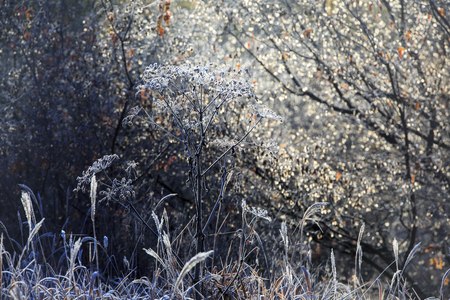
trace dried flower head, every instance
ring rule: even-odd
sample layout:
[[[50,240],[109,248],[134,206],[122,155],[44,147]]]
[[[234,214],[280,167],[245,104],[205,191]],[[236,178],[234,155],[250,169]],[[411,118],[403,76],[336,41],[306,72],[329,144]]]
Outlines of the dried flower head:
[[[119,156],[115,154],[111,155],[106,155],[104,156],[100,159],[93,163],[93,165],[89,167],[87,171],[83,171],[82,176],[77,178],[78,183],[77,188],[73,191],[77,191],[81,190],[84,192],[86,188],[86,186],[90,184],[93,176],[94,175],[104,170],[109,167],[114,160],[119,158]]]

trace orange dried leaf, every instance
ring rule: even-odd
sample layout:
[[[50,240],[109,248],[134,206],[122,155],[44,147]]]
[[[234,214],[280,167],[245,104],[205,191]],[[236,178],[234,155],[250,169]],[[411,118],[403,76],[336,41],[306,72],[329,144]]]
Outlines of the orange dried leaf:
[[[158,34],[159,36],[163,36],[165,29],[162,27],[158,27],[157,30],[158,30]]]
[[[341,173],[339,172],[337,172],[336,179],[337,182],[341,177]]]
[[[30,39],[31,35],[31,33],[30,32],[26,32],[24,35],[24,39],[27,41]]]
[[[411,30],[409,30],[407,31],[406,40],[409,41],[410,41],[412,37],[411,36]]]
[[[438,10],[442,17],[445,17],[445,13],[443,9],[444,8],[441,8]]]
[[[420,105],[420,101],[417,101],[415,108],[415,110],[418,110]]]
[[[167,26],[169,26],[169,21],[171,17],[171,15],[168,11],[167,14],[166,12],[163,18]]]
[[[414,183],[415,181],[415,177],[414,173],[411,177],[411,183]]]
[[[398,47],[398,49],[397,49],[399,53],[399,58],[401,59],[403,55],[403,51],[405,51],[405,48],[403,47]]]
[[[439,262],[437,266],[438,267],[436,268],[441,270],[443,266],[443,261],[442,257],[439,257]]]
[[[164,5],[165,3],[165,11],[167,12],[170,8],[170,0],[166,0],[168,1],[165,1]]]
[[[24,13],[26,14],[26,18],[29,20],[32,20],[32,15],[34,12],[34,10],[33,9],[29,9]]]

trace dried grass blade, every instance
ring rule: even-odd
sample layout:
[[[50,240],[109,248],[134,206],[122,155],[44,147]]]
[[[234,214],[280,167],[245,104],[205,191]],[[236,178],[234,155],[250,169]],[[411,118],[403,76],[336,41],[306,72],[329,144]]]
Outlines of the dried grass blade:
[[[358,273],[359,272],[360,273],[361,272],[362,258],[362,253],[361,242],[362,238],[365,228],[365,224],[363,223],[360,229],[357,242],[357,248],[355,258],[355,276],[358,287],[360,284]]]
[[[303,267],[301,267],[303,272],[305,276],[305,278],[307,285],[308,292],[311,292],[310,284],[309,275],[305,267],[301,266]]]
[[[379,294],[379,300],[382,300],[382,296],[383,294],[381,282],[377,279],[376,278],[376,282],[378,286]]]
[[[95,174],[94,174],[91,179],[91,187],[90,191],[91,205],[91,218],[94,223],[95,218],[96,208],[96,202],[97,186],[97,182]]]
[[[278,287],[281,282],[285,277],[283,274],[276,282],[273,288],[272,289],[270,297],[270,299],[274,299],[275,294],[274,296],[274,294]]]
[[[332,270],[333,280],[334,294],[336,297],[337,291],[337,274],[336,269],[335,258],[333,249],[331,249],[331,258]]]
[[[186,274],[195,266],[199,263],[203,261],[211,255],[214,251],[212,249],[211,251],[198,253],[198,254],[191,258],[188,262],[183,268],[176,282],[175,286],[175,290],[177,290],[179,285]]]
[[[448,269],[442,278],[440,290],[440,300],[444,300],[443,290],[443,286],[444,287],[447,276],[450,272],[450,269]]]
[[[173,193],[175,194],[170,194],[163,197],[157,204],[154,209],[155,211],[159,205],[165,200],[171,197],[177,196],[177,194]]]
[[[159,236],[161,236],[161,233],[162,225],[154,211],[152,211],[152,217],[154,220],[157,230]]]
[[[151,248],[147,249],[143,248],[144,251],[149,255],[155,258],[164,268],[166,267],[164,262],[156,252],[152,249]]]
[[[397,238],[394,238],[393,243],[393,247],[394,255],[396,264],[396,268],[398,271],[398,261],[399,263],[398,254],[398,243],[396,239]]]
[[[285,247],[285,251],[287,252],[289,248],[289,239],[287,233],[287,231],[286,222],[283,222],[281,226],[281,227],[280,231],[283,242]]]
[[[408,256],[405,262],[403,267],[402,272],[403,273],[406,267],[413,258],[419,247],[421,243],[418,243],[411,251],[408,255]]]
[[[36,223],[36,225],[30,233],[29,238],[28,236],[27,247],[28,247],[30,243],[41,227],[45,219],[44,217],[37,225]]]
[[[80,237],[72,246],[70,250],[70,260],[69,277],[69,281],[72,281],[74,273],[75,263],[76,258],[82,244]]]
[[[21,199],[24,209],[28,223],[30,234],[31,236],[31,232],[33,227],[33,223],[32,216],[33,216],[32,205],[30,195],[28,192],[22,191],[22,194]]]
[[[99,274],[97,270],[96,272],[93,273],[90,280],[89,292],[89,296],[92,298],[94,297],[93,293],[94,287],[94,282],[96,278]]]
[[[399,282],[401,277],[401,271],[400,270],[396,271],[393,275],[393,276],[391,280],[390,291],[394,290],[393,289],[393,287],[395,282]]]

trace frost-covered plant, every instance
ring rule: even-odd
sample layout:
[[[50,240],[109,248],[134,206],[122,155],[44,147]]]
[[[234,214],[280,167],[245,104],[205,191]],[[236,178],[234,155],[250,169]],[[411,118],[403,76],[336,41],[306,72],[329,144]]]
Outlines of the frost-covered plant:
[[[166,133],[168,138],[184,144],[184,155],[189,165],[189,178],[190,186],[195,198],[197,217],[196,237],[197,241],[197,254],[204,251],[204,232],[221,200],[232,169],[228,166],[230,159],[236,149],[251,145],[249,135],[264,118],[282,120],[279,116],[264,106],[257,104],[258,99],[255,95],[248,70],[232,69],[225,67],[216,67],[212,64],[205,66],[194,66],[190,64],[178,66],[163,66],[155,64],[146,68],[142,78],[143,82],[138,88],[140,93],[149,95],[152,102],[151,109],[146,110],[136,106],[124,121],[125,125],[137,119]],[[212,209],[207,213],[209,217],[205,223],[203,219],[206,213],[203,209],[204,200],[204,193],[207,189],[205,182],[208,175],[214,171],[222,173],[218,198]],[[199,279],[201,267],[197,264],[195,274],[195,280]],[[230,112],[238,109],[242,112],[235,118]],[[230,126],[231,122],[240,124],[240,126]],[[243,117],[247,121],[245,125],[240,121]]]
[[[141,84],[138,88],[138,93],[150,99],[150,106],[142,107],[138,106],[131,109],[128,116],[122,121],[124,126],[131,126],[135,123],[158,130],[172,143],[180,142],[185,152],[179,155],[184,157],[188,163],[188,184],[193,194],[196,208],[196,255],[204,251],[205,230],[210,223],[224,196],[226,189],[234,173],[237,160],[233,159],[238,150],[241,152],[261,144],[251,140],[250,134],[264,118],[282,120],[277,114],[259,103],[253,88],[248,70],[232,69],[225,67],[216,67],[211,64],[207,66],[193,66],[189,64],[178,66],[163,66],[155,64],[145,69]],[[132,199],[136,196],[134,182],[138,176],[135,162],[129,162],[126,169],[126,177],[111,179],[105,171],[103,177],[104,181],[99,180],[100,201],[116,201],[128,208],[156,237],[161,238],[160,234],[151,229],[132,204]],[[106,169],[118,155],[109,155],[95,162],[78,180],[77,190],[84,190],[91,182],[96,174]],[[213,179],[217,179],[217,200],[213,203],[207,202],[209,211],[205,211],[205,195],[208,191],[207,187]],[[263,219],[270,220],[266,212],[252,207],[249,212],[259,216],[264,213]],[[195,283],[200,280],[200,263],[195,265]],[[204,217],[208,217],[205,222]]]

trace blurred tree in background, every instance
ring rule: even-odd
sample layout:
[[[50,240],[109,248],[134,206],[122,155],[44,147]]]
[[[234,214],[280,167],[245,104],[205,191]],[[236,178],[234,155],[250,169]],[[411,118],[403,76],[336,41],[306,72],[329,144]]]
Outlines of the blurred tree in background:
[[[187,62],[200,65],[212,63],[226,65],[231,69],[248,69],[254,80],[256,94],[284,119],[282,126],[275,120],[266,120],[261,125],[264,129],[251,134],[246,142],[254,147],[243,146],[231,156],[236,166],[223,200],[224,212],[213,224],[224,222],[223,233],[234,230],[237,208],[243,197],[252,205],[268,208],[274,218],[284,219],[295,229],[299,218],[312,203],[329,202],[323,220],[306,228],[305,239],[297,242],[311,245],[312,257],[319,257],[324,248],[333,248],[343,254],[341,267],[353,274],[348,262],[354,259],[360,227],[365,224],[362,248],[366,265],[362,276],[365,281],[378,274],[393,261],[392,240],[398,239],[401,259],[404,263],[415,244],[422,241],[422,250],[407,273],[409,281],[425,280],[426,284],[416,287],[420,296],[436,290],[444,264],[449,264],[448,254],[450,163],[449,81],[450,5],[445,0],[411,1],[330,0],[269,2],[265,1],[41,1],[35,0],[13,1],[1,0],[0,5],[0,103],[2,123],[0,129],[0,185],[1,221],[5,224],[18,224],[17,213],[20,209],[17,184],[24,183],[40,195],[40,209],[52,231],[59,232],[63,226],[74,233],[88,234],[88,213],[90,202],[86,194],[72,194],[76,177],[97,159],[106,154],[118,154],[124,165],[130,160],[137,166],[133,184],[136,191],[136,204],[147,220],[160,199],[171,192],[178,196],[164,203],[176,229],[195,216],[193,197],[180,182],[186,182],[189,168],[180,145],[154,126],[122,126],[131,108],[139,106],[151,112],[155,102],[149,93],[135,93],[145,68],[151,64],[175,65]],[[97,211],[99,235],[108,235],[118,254],[134,257],[131,263],[137,264],[137,243],[144,243],[143,229],[125,213],[124,207],[112,204]],[[246,122],[245,117],[237,106],[229,111],[228,120],[216,130],[225,136]],[[265,245],[271,269],[276,267],[282,244],[270,242]],[[268,237],[279,239],[279,225],[272,223],[259,229]],[[207,197],[216,199],[218,190],[212,188]],[[119,176],[120,172],[114,164],[111,173]],[[167,120],[155,119],[155,124],[164,125]],[[390,278],[396,270],[392,267],[386,273]],[[206,178],[211,183],[218,177]],[[302,256],[300,248],[294,255]]]
[[[311,237],[324,246],[355,256],[359,228],[364,222],[367,235],[362,239],[366,262],[380,272],[394,260],[391,244],[394,238],[398,239],[403,263],[417,242],[434,249],[434,257],[427,251],[408,272],[409,280],[415,283],[425,280],[434,290],[433,282],[442,266],[432,259],[448,260],[448,252],[450,169],[450,115],[448,91],[450,85],[449,46],[450,40],[449,3],[445,1],[400,1],[300,1],[269,4],[262,2],[245,2],[235,11],[223,10],[229,17],[228,33],[238,40],[237,45],[247,53],[257,66],[268,74],[261,85],[272,82],[272,88],[263,87],[280,110],[291,126],[284,129],[286,147],[282,150],[287,158],[267,173],[267,177],[278,181],[279,190],[284,199],[278,207],[284,213],[291,218],[317,200],[330,202],[329,213]],[[386,274],[391,274],[396,271],[394,266]],[[424,295],[416,285],[419,295]]]
[[[135,98],[135,86],[145,66],[156,61],[166,61],[171,50],[166,43],[175,43],[171,38],[162,37],[158,27],[169,27],[169,6],[164,6],[163,0],[146,8],[138,1],[43,1],[0,1],[1,83],[0,101],[2,125],[0,129],[0,143],[1,169],[0,189],[2,208],[1,220],[5,224],[18,224],[17,215],[20,208],[18,183],[26,184],[38,195],[40,212],[47,218],[46,224],[54,233],[62,229],[82,234],[89,228],[86,224],[90,202],[87,196],[72,194],[76,177],[98,158],[110,153],[118,153],[126,157],[137,156],[150,162],[165,147],[160,140],[145,144],[133,139],[133,130],[123,131],[122,121]],[[102,213],[103,225],[114,220],[126,219],[122,213]],[[164,24],[155,25],[163,12]],[[180,22],[187,16],[179,15]],[[103,227],[104,234],[111,229]],[[118,229],[111,231],[120,236]],[[13,236],[21,233],[16,230]],[[177,51],[185,48],[180,46]]]

